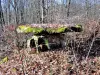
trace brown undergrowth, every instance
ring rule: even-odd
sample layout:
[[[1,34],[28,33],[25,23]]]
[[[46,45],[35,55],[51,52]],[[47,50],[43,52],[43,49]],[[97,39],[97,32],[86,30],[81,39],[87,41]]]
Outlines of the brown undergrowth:
[[[6,38],[7,39],[3,40],[5,45],[10,45],[11,48],[9,48],[12,52],[12,54],[4,55],[8,57],[8,58],[7,62],[1,63],[0,66],[0,75],[100,75],[100,52],[99,54],[100,46],[100,39],[99,41],[100,35],[100,30],[99,28],[100,24],[98,22],[91,20],[93,21],[86,21],[88,22],[84,23],[83,28],[84,29],[83,32],[79,33],[67,33],[69,34],[65,37],[68,37],[67,41],[68,43],[66,49],[60,49],[52,50],[44,52],[40,52],[39,54],[30,54],[28,53],[28,49],[24,48],[21,49],[22,50],[17,50],[20,48],[18,48],[15,46],[14,45],[13,38],[15,38],[13,34],[15,33],[9,33],[9,35],[6,30],[5,32],[7,33],[6,36],[4,33],[4,38]],[[12,26],[11,31],[13,28]],[[6,52],[8,50],[7,48]]]

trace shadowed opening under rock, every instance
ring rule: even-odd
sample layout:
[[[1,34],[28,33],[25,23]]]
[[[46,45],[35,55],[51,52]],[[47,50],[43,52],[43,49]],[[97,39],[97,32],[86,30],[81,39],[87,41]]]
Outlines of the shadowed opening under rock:
[[[43,51],[47,51],[48,49],[46,45],[45,44],[45,40],[42,38],[38,38],[38,50]],[[30,41],[30,48],[35,48],[36,49],[35,41],[36,40],[32,39]]]
[[[38,45],[43,44],[45,44],[45,42],[43,38],[39,38],[38,41]]]
[[[30,43],[30,47],[33,48],[35,47],[35,40],[33,39],[31,39]]]
[[[41,51],[47,51],[48,49],[45,43],[45,42],[44,38],[39,38],[38,41],[38,45],[42,45],[37,48]]]

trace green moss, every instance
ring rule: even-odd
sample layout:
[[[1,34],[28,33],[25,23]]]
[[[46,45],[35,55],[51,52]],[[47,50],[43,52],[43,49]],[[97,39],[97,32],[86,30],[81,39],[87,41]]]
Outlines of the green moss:
[[[19,26],[18,26],[16,30],[17,30],[18,33],[30,33],[31,32],[35,34],[42,34],[43,30],[44,31],[50,34],[57,33],[70,32],[70,28],[69,27],[65,27],[53,28],[49,28],[45,29],[45,28],[34,27],[23,25]],[[82,25],[78,24],[74,27],[74,28],[78,29],[82,31]]]
[[[33,31],[34,30],[30,27],[26,29],[25,32],[25,33],[29,33]]]
[[[34,30],[32,31],[34,34],[38,34],[43,32],[45,30],[42,28],[31,28]]]
[[[28,33],[33,32],[34,34],[38,34],[42,32],[44,29],[43,28],[39,28],[28,26],[27,26],[21,25],[23,26],[18,26],[17,31],[19,33]]]
[[[22,25],[20,27],[19,25],[17,29],[16,29],[18,33],[29,33],[33,31],[33,29],[31,27]]]
[[[62,28],[59,28],[55,31],[58,33],[60,33],[65,32],[66,28],[64,27],[60,27]]]
[[[45,43],[48,49],[50,49],[49,43],[47,39],[43,39],[45,40]]]
[[[76,28],[82,28],[82,25],[80,24],[75,25]]]
[[[55,33],[56,29],[52,28],[48,28],[45,30],[49,33]]]
[[[60,33],[65,32],[66,28],[64,27],[60,27],[62,28],[47,28],[46,32],[47,31],[49,33]]]

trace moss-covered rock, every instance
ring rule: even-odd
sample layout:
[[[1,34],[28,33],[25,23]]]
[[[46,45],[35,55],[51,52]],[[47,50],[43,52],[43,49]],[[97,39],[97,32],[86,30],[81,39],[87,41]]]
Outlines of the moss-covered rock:
[[[36,27],[32,28],[34,30],[32,32],[35,34],[39,34],[43,32],[45,30],[43,28],[39,28]]]
[[[62,28],[57,28],[56,32],[59,33],[66,32],[64,31],[68,28],[64,27],[60,27]]]
[[[76,28],[78,28],[82,29],[82,25],[80,24],[75,25]]]
[[[34,27],[21,25],[22,26],[18,26],[16,30],[17,30],[18,33],[29,33],[33,32],[34,34],[38,34],[42,32],[43,31],[45,30],[42,28]]]
[[[51,33],[55,33],[56,31],[56,29],[52,28],[48,28],[47,27],[46,32]]]
[[[26,26],[22,25],[20,26],[18,26],[16,30],[17,30],[18,33],[29,33],[33,31],[33,28],[29,27],[31,26]]]
[[[16,28],[18,29],[16,29],[18,33],[32,33],[37,35],[38,34],[42,34],[49,33],[49,34],[58,33],[70,32],[71,31],[78,32],[82,31],[82,25],[78,24],[74,26],[69,27],[71,26],[67,26],[61,27],[63,26],[59,27],[54,27],[56,28],[51,27],[45,28],[47,27],[40,27],[34,26],[34,27],[30,25],[21,25]],[[46,33],[44,33],[44,32],[45,32]]]
[[[65,32],[67,28],[65,27],[61,27],[57,28],[48,28],[45,30],[49,33],[61,33]]]

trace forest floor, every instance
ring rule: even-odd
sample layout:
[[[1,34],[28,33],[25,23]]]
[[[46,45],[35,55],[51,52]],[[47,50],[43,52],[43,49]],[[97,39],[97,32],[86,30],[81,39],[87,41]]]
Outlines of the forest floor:
[[[41,52],[37,54],[28,54],[27,49],[24,49],[20,51],[14,50],[14,53],[11,53],[8,57],[7,55],[4,59],[3,58],[1,63],[0,61],[0,75],[100,75],[100,57],[90,57],[86,60],[77,61],[75,57],[73,55],[71,59],[70,57],[70,55],[68,55],[68,51],[60,49],[59,51],[53,51]],[[70,61],[69,59],[68,61],[69,57],[70,59]]]

